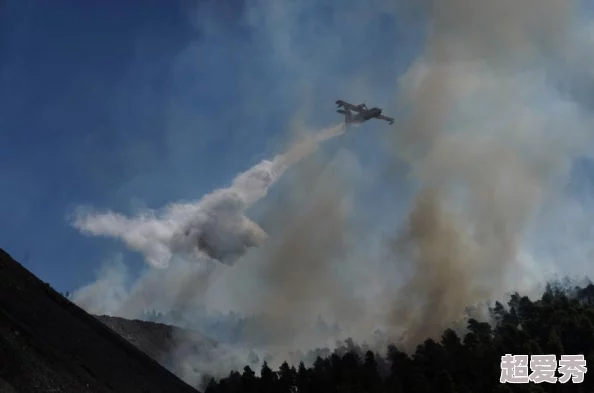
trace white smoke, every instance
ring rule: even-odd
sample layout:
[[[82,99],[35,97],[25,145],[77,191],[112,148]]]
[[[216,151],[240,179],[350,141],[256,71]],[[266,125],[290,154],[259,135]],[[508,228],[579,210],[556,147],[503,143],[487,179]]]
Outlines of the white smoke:
[[[175,255],[190,260],[210,258],[232,265],[248,248],[259,245],[267,238],[267,234],[254,222],[244,215],[245,210],[267,194],[269,187],[274,184],[287,169],[318,148],[319,143],[342,134],[345,128],[343,123],[310,135],[283,154],[278,155],[271,160],[265,160],[235,177],[229,187],[213,191],[195,202],[173,203],[160,210],[146,209],[134,217],[129,217],[110,211],[103,213],[93,213],[80,208],[76,211],[72,225],[85,234],[112,237],[123,241],[129,249],[141,253],[149,265],[156,267],[167,267]]]

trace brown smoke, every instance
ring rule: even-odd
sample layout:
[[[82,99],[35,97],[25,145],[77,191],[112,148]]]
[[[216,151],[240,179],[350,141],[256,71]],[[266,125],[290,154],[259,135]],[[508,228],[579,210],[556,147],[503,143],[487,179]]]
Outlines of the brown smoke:
[[[405,226],[395,240],[393,250],[399,262],[410,261],[414,266],[413,278],[397,293],[388,322],[396,332],[406,331],[407,345],[414,346],[426,337],[439,335],[447,325],[460,317],[466,307],[499,294],[505,287],[506,276],[517,261],[520,242],[547,186],[560,169],[568,151],[555,143],[545,131],[547,125],[541,113],[531,107],[538,94],[535,86],[545,86],[534,66],[549,53],[554,53],[565,40],[565,30],[569,24],[573,3],[567,0],[437,0],[431,3],[431,26],[424,52],[403,77],[399,99],[400,108],[404,114],[393,140],[397,157],[409,163],[420,188]]]
[[[268,218],[284,229],[276,235],[264,249],[265,261],[259,274],[265,290],[257,308],[266,315],[264,326],[255,327],[259,332],[247,332],[265,337],[267,343],[293,346],[297,340],[306,340],[305,345],[311,345],[316,338],[307,336],[308,327],[320,315],[355,319],[356,303],[339,277],[336,262],[345,256],[349,246],[349,218],[350,206],[345,195],[336,166],[326,165],[317,156],[310,156],[296,169],[291,180],[291,191],[281,198],[280,202],[267,212]]]

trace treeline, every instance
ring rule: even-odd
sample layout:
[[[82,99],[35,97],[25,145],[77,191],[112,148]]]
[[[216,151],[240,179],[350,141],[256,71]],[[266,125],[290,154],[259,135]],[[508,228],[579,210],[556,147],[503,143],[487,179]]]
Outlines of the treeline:
[[[275,372],[264,362],[259,376],[247,365],[242,372],[232,371],[228,377],[217,381],[211,378],[205,389],[206,393],[385,393],[390,392],[433,393],[544,392],[594,392],[594,377],[586,373],[583,383],[500,384],[499,380],[501,373],[501,356],[508,354],[556,354],[558,361],[562,354],[584,354],[588,366],[594,363],[594,285],[590,284],[584,287],[568,287],[559,283],[550,283],[540,300],[534,301],[517,293],[511,295],[506,307],[498,301],[490,311],[494,324],[490,324],[472,319],[468,321],[467,331],[462,337],[450,329],[443,332],[440,340],[428,339],[417,347],[415,353],[409,356],[393,345],[389,346],[385,355],[356,349],[338,351],[325,357],[318,356],[310,368],[301,363],[295,368],[286,362]]]

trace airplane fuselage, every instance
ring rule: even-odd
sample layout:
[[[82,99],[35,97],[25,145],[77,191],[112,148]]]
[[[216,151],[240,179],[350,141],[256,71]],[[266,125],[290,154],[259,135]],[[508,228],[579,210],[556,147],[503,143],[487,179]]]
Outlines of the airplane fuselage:
[[[367,110],[366,111],[359,114],[364,120],[370,120],[368,119],[374,118],[382,114],[382,109],[376,108],[372,108]]]
[[[383,109],[375,108],[371,108],[362,112],[354,114],[347,109],[348,114],[347,117],[347,123],[361,123],[381,115]]]

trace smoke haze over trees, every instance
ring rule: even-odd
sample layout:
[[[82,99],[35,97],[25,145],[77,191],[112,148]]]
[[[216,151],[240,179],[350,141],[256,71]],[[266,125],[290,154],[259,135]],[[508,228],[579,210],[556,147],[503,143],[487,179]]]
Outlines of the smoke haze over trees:
[[[594,379],[587,370],[582,384],[575,384],[570,381],[565,384],[499,384],[501,355],[527,355],[555,354],[558,361],[563,354],[583,354],[589,367],[594,363],[594,285],[590,284],[584,287],[569,287],[556,283],[549,284],[541,299],[532,300],[517,293],[511,295],[506,306],[498,301],[490,310],[491,324],[470,318],[465,331],[446,330],[436,339],[426,338],[410,355],[392,343],[383,354],[349,340],[331,353],[319,353],[309,368],[303,363],[295,365],[285,362],[275,371],[265,361],[258,370],[246,365],[243,369],[231,371],[227,378],[206,380],[206,393],[272,392],[278,393],[309,392],[341,393],[345,392],[394,393],[414,392],[425,393],[460,393],[475,392],[490,393],[519,392],[586,392],[594,389]]]

